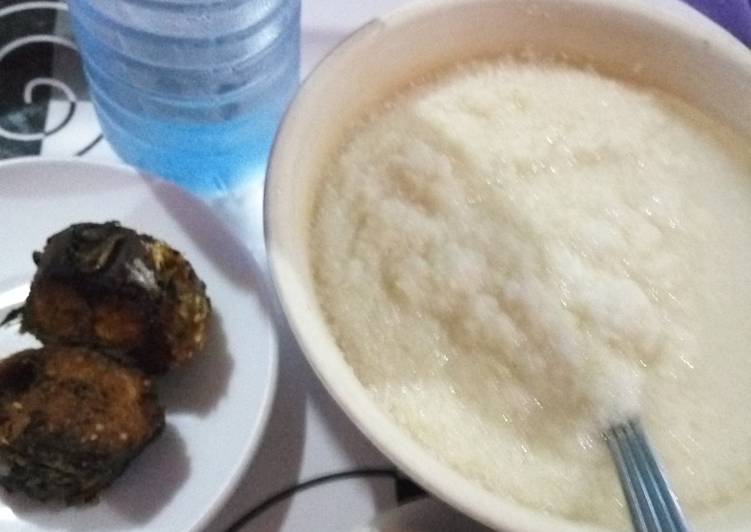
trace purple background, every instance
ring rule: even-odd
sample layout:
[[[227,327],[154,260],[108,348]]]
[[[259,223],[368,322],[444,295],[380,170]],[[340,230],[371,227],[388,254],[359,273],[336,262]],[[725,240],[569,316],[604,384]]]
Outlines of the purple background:
[[[683,0],[703,13],[712,18],[727,29],[742,41],[751,47],[751,0]]]

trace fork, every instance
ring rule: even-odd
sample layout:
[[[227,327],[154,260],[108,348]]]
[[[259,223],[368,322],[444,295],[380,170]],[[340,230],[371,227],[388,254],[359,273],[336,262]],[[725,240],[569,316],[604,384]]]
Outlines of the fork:
[[[634,528],[637,532],[689,532],[689,528],[674,494],[668,485],[664,472],[658,463],[639,421],[632,419],[623,423],[611,426],[604,434],[617,469],[625,497],[627,501]]]

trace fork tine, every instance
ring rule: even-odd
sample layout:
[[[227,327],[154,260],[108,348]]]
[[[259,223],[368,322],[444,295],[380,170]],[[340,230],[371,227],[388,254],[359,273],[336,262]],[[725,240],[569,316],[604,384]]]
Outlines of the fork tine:
[[[621,425],[619,429],[620,432],[617,441],[627,465],[633,475],[631,480],[635,488],[637,500],[641,505],[642,512],[647,523],[647,529],[651,532],[662,532],[660,522],[654,502],[650,496],[647,481],[644,477],[643,471],[639,464],[638,458],[634,452],[634,448],[625,425]]]
[[[613,426],[604,434],[616,465],[635,529],[639,532],[688,532],[689,530],[674,494],[668,485],[662,469],[657,461],[650,445],[638,420],[630,420],[623,424]]]
[[[643,508],[637,495],[638,486],[635,483],[638,474],[632,471],[630,464],[626,459],[619,442],[620,436],[618,427],[612,427],[606,434],[606,439],[616,466],[619,475],[634,527],[637,532],[650,532],[647,522],[647,516],[643,513]]]
[[[636,420],[631,420],[628,425],[633,435],[636,449],[657,493],[662,510],[665,514],[665,521],[668,521],[670,526],[667,530],[678,532],[688,532],[689,530],[684,516],[674,493],[667,484],[666,477],[663,469],[657,460],[640,423]]]
[[[661,472],[650,467],[652,463],[649,459],[652,454],[649,449],[645,447],[646,441],[643,437],[643,432],[636,422],[631,421],[625,424],[622,428],[631,452],[634,456],[636,466],[640,471],[641,477],[644,481],[646,490],[660,526],[660,530],[666,532],[680,532],[672,517],[669,506],[670,494],[663,491],[660,481]]]

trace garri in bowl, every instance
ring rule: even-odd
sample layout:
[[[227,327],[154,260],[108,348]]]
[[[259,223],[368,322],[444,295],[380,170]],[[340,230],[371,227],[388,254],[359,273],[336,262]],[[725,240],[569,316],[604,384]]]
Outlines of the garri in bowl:
[[[634,3],[584,2],[473,2],[421,3],[365,28],[325,61],[303,89],[282,128],[272,161],[267,200],[268,239],[272,267],[285,309],[304,350],[328,388],[366,433],[390,456],[436,494],[492,526],[524,530],[616,530],[628,527],[624,503],[600,432],[609,422],[640,414],[688,512],[697,524],[714,530],[747,524],[751,498],[742,469],[751,440],[742,415],[729,415],[750,387],[745,326],[751,313],[744,270],[751,253],[746,235],[751,223],[751,158],[748,125],[751,58],[740,44],[687,9],[672,15]],[[365,55],[380,59],[378,72],[356,62]],[[694,77],[702,68],[719,72],[712,81]],[[682,54],[668,58],[662,51],[681,45]],[[436,46],[437,35],[453,37]]]

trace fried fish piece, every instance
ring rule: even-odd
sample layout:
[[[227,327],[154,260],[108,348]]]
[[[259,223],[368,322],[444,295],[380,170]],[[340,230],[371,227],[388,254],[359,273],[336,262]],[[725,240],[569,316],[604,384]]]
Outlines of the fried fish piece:
[[[48,346],[40,349],[22,351],[0,362],[0,484],[10,491],[21,491],[38,500],[61,500],[71,503],[88,502],[120,475],[130,461],[161,432],[164,426],[164,412],[159,405],[150,379],[140,370],[126,366],[97,352],[81,348]]]
[[[204,284],[184,257],[164,242],[121,226],[116,222],[75,224],[49,238],[43,251],[32,255],[38,268],[22,313],[22,329],[32,333],[45,344],[88,346],[131,362],[150,374],[160,374],[191,359],[205,344],[211,307]]]

